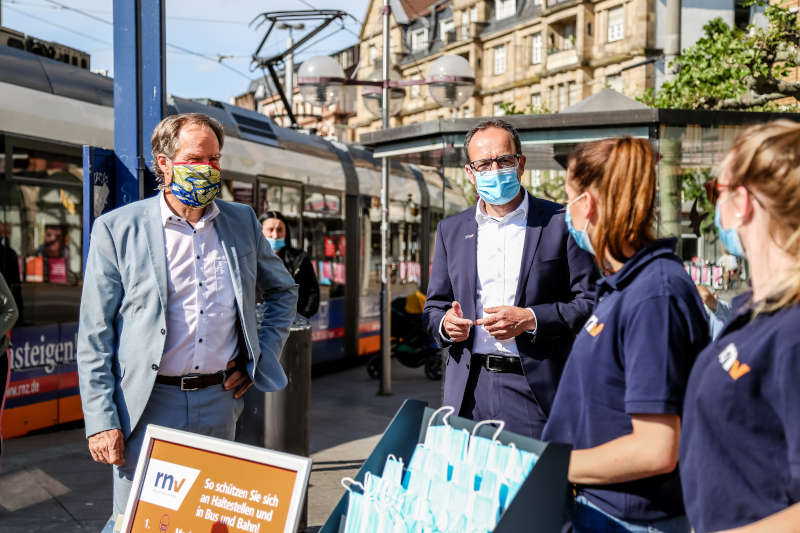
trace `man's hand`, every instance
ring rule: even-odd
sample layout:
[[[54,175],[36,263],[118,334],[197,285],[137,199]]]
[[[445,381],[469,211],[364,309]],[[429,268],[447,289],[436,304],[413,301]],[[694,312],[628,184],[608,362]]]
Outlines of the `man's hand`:
[[[91,435],[88,439],[88,444],[89,450],[94,461],[101,463],[110,464],[120,466],[125,463],[124,452],[125,447],[123,433],[118,429],[111,429]]]
[[[536,329],[536,320],[534,314],[528,309],[511,306],[498,306],[485,308],[484,313],[489,315],[475,321],[475,324],[484,327],[488,333],[498,340],[506,340],[514,338],[524,332]]]
[[[463,317],[463,313],[460,304],[456,301],[454,301],[451,308],[446,312],[442,326],[444,331],[453,342],[461,342],[467,339],[472,325],[472,321]]]
[[[223,385],[224,389],[227,390],[235,389],[234,398],[239,399],[253,384],[251,378],[245,373],[239,370],[235,370],[229,374]],[[230,361],[227,366],[228,371],[229,370],[235,367],[235,361]]]

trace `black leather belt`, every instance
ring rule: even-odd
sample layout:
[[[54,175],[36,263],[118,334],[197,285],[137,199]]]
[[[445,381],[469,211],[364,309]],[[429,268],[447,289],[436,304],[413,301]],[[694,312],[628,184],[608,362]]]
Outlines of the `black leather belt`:
[[[472,356],[473,360],[490,372],[499,373],[510,373],[523,375],[522,365],[519,357],[491,354],[485,354],[477,353]]]
[[[156,383],[177,386],[184,391],[192,391],[201,389],[220,384],[225,381],[226,375],[226,371],[222,371],[212,374],[190,374],[182,376],[174,376],[156,375]]]

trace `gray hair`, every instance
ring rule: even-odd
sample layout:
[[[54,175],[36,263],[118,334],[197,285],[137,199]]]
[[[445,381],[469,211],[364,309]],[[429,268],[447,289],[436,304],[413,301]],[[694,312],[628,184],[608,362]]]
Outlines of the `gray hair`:
[[[164,175],[158,164],[157,157],[160,153],[166,155],[169,159],[173,159],[178,149],[180,129],[187,124],[194,124],[210,128],[216,136],[221,150],[224,143],[224,132],[222,124],[216,119],[201,113],[183,113],[185,114],[172,115],[163,119],[155,128],[151,139],[153,162],[153,169],[160,189],[164,184]]]
[[[522,153],[521,141],[517,130],[509,122],[495,118],[484,120],[475,125],[466,134],[464,142],[464,149],[467,159],[469,160],[468,146],[475,133],[491,128],[504,129],[513,139],[517,155]]]

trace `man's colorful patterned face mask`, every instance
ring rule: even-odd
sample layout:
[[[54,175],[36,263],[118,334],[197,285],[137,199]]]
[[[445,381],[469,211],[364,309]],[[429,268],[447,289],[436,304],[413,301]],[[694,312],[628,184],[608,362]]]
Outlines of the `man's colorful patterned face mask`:
[[[170,187],[171,192],[185,205],[196,208],[204,207],[211,203],[218,195],[221,189],[221,172],[217,163],[212,161],[194,162],[174,162]]]

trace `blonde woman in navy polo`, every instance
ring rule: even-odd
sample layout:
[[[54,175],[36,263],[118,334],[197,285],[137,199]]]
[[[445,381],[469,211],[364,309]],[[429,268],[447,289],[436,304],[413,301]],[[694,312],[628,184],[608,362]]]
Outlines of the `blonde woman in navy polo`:
[[[688,515],[696,533],[740,528],[735,531],[800,531],[800,352],[800,124],[784,120],[750,128],[740,135],[722,165],[719,180],[713,189],[719,238],[731,254],[748,259],[751,276],[751,291],[734,300],[734,313],[718,338],[700,354],[689,381],[680,449],[680,468]]]
[[[695,357],[708,341],[708,325],[700,297],[674,251],[675,239],[656,239],[654,225],[656,181],[654,153],[646,140],[627,138],[606,139],[578,146],[568,159],[566,221],[576,244],[594,254],[604,276],[598,284],[593,315],[575,338],[542,439],[569,443],[573,446],[568,475],[576,496],[570,518],[575,532],[642,532],[687,533],[691,530],[683,506],[677,466],[681,416],[686,383]]]

